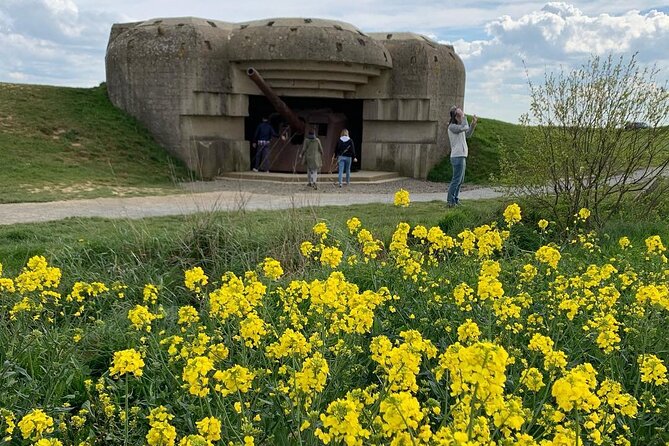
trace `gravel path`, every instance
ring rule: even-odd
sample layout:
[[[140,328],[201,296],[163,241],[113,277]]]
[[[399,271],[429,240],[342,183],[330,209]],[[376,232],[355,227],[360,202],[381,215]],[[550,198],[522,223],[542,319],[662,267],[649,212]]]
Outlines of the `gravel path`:
[[[256,194],[291,195],[298,193],[313,192],[306,184],[306,175],[303,183],[289,183],[253,180],[220,179],[215,181],[183,183],[180,187],[190,192],[204,192],[223,191],[246,192]],[[393,193],[401,188],[414,193],[441,193],[446,194],[448,183],[438,183],[409,178],[402,178],[376,183],[352,183],[341,188],[336,187],[336,182],[320,180],[318,192],[324,194],[384,194]],[[472,187],[465,184],[462,190],[472,189]]]
[[[37,203],[0,204],[0,225],[51,221],[74,217],[95,217],[125,219],[138,219],[148,217],[179,215],[213,211],[263,210],[276,210],[297,207],[342,206],[354,204],[392,203],[394,194],[401,187],[411,192],[411,201],[446,201],[446,185],[410,179],[403,179],[376,184],[354,184],[340,188],[322,182],[317,192],[305,185],[251,181],[224,180],[209,182],[183,184],[184,194],[175,195],[121,198],[106,198]],[[500,197],[502,193],[491,188],[475,188],[469,187],[462,190],[460,196],[463,200]]]

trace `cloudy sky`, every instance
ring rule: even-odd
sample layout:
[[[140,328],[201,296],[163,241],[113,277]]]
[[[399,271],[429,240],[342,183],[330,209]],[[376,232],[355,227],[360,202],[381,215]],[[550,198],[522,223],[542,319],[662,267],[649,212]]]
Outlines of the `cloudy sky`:
[[[342,0],[335,2],[305,2],[301,0],[259,0],[243,2],[233,0],[0,0],[0,82],[33,83],[72,86],[95,86],[104,80],[104,54],[111,23],[171,16],[193,16],[234,22],[273,17],[316,17],[343,20],[369,32],[411,31],[425,34],[443,43],[452,43],[464,61],[467,71],[466,112],[513,122],[527,109],[527,80],[523,62],[530,76],[539,80],[545,71],[579,66],[593,54],[605,55],[609,53],[630,55],[636,52],[641,63],[658,65],[662,81],[669,79],[669,2],[639,0],[635,1],[605,0],[554,2],[522,0],[484,0],[477,2],[451,2],[431,0]]]

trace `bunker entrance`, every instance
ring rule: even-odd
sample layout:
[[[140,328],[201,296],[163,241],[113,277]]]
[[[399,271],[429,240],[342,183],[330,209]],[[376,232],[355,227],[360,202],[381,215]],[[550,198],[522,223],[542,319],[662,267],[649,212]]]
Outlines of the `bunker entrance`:
[[[337,165],[332,160],[341,131],[346,127],[355,144],[358,161],[352,165],[352,170],[360,169],[362,130],[362,100],[304,97],[281,97],[287,106],[304,122],[316,130],[316,135],[320,140],[323,147],[323,160],[322,173],[337,172]],[[245,139],[253,141],[256,127],[261,123],[263,117],[267,117],[270,123],[278,135],[285,135],[285,140],[280,137],[272,138],[270,143],[269,160],[269,170],[279,172],[306,172],[306,166],[302,165],[297,157],[302,145],[304,136],[293,133],[287,122],[274,108],[270,101],[264,96],[252,94],[249,98],[249,115],[245,120]],[[252,147],[251,152],[251,164],[249,168],[253,168],[257,150]]]

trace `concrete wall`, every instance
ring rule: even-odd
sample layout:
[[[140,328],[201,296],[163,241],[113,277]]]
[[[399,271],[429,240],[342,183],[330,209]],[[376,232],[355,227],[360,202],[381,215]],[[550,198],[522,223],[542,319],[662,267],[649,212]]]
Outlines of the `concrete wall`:
[[[387,75],[365,86],[369,95],[384,89],[386,99],[365,100],[363,112],[363,168],[373,170],[389,170],[399,172],[403,175],[421,178],[425,178],[432,167],[448,154],[450,149],[447,135],[448,111],[452,104],[462,105],[464,97],[464,66],[451,47],[439,44],[421,36],[410,33],[376,33],[371,36],[383,43],[389,51],[393,60],[393,68]]]

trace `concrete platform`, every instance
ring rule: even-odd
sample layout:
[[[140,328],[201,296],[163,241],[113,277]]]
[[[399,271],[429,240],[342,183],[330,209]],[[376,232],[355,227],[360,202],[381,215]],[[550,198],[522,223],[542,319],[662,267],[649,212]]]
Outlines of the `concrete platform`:
[[[254,181],[269,181],[281,183],[300,183],[308,181],[306,173],[300,173],[262,172],[244,171],[246,172],[227,172],[218,176],[217,179],[249,180]],[[379,183],[398,180],[403,178],[396,172],[371,171],[359,170],[361,171],[351,172],[351,183]],[[339,174],[335,173],[322,173],[318,175],[318,182],[336,182]]]

